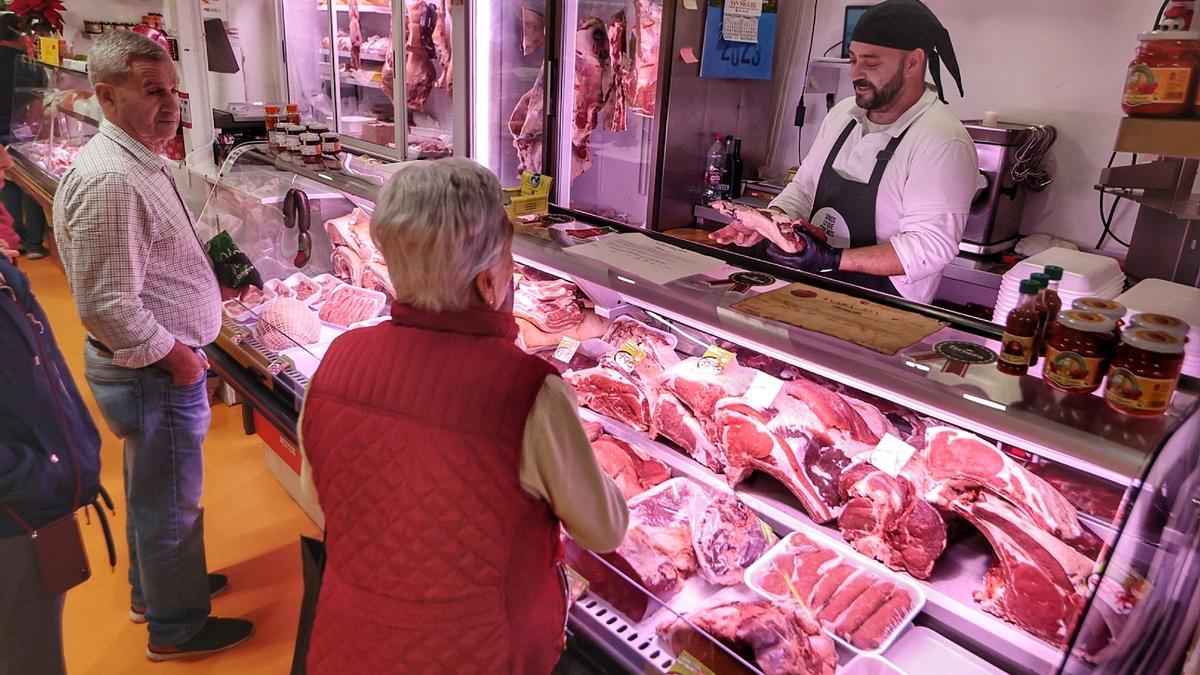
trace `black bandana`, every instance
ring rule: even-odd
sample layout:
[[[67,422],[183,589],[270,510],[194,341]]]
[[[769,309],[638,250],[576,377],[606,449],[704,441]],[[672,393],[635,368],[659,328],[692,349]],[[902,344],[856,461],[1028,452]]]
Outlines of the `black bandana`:
[[[851,37],[852,41],[905,50],[924,49],[928,58],[929,69],[941,102],[946,103],[942,88],[940,61],[944,61],[948,71],[955,81],[961,97],[963,93],[959,68],[948,32],[933,13],[920,0],[887,0],[864,13],[857,23]]]

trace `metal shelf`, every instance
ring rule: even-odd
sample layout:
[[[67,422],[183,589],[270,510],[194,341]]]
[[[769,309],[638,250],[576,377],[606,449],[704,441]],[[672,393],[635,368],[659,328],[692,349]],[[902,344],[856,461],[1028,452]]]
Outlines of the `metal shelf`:
[[[1200,193],[1195,193],[1184,199],[1173,199],[1168,197],[1148,196],[1141,190],[1103,186],[1097,185],[1097,189],[1106,194],[1110,194],[1168,214],[1182,220],[1200,220]]]
[[[382,63],[386,61],[386,54],[381,52],[373,52],[365,53],[365,52],[359,55],[363,61],[366,61]],[[351,58],[350,52],[342,50],[338,50],[338,56],[342,58]],[[320,52],[322,56],[329,56],[331,52],[329,49],[322,48]]]
[[[1126,117],[1121,119],[1114,149],[1119,152],[1175,157],[1200,158],[1200,119],[1165,119]]]

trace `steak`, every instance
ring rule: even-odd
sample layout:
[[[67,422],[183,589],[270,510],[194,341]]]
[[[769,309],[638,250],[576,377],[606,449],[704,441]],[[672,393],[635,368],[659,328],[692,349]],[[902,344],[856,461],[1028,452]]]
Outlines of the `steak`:
[[[678,399],[704,427],[711,440],[716,441],[717,431],[713,425],[717,402],[722,399],[741,396],[748,390],[756,372],[735,363],[727,363],[720,372],[713,372],[700,366],[701,359],[693,357],[684,360],[668,369],[659,380],[659,385]]]
[[[833,675],[837,668],[837,653],[833,642],[823,633],[806,608],[797,605],[773,603],[766,600],[731,600],[717,602],[660,625],[658,631],[670,651],[677,657],[685,651],[720,672],[739,672],[743,669],[710,642],[709,635],[736,653],[749,655],[765,675]]]
[[[651,403],[651,416],[658,434],[674,442],[690,456],[716,473],[725,473],[728,469],[725,454],[709,440],[702,425],[674,395],[664,390],[657,390]]]
[[[811,608],[824,628],[861,649],[874,650],[900,627],[913,608],[914,598],[907,589],[880,576],[873,571],[845,559],[837,552],[818,544],[803,534],[795,532],[786,538],[770,564],[757,571],[759,576],[752,581],[780,602],[803,605]]]
[[[711,583],[728,586],[743,584],[745,570],[762,556],[775,540],[753,510],[730,492],[713,491],[708,499],[695,499],[691,516],[692,540],[698,561],[700,575]]]
[[[1044,530],[1028,525],[1028,516],[1002,500],[985,493],[965,495],[952,503],[951,508],[981,531],[990,543],[997,560],[984,576],[984,589],[973,594],[983,609],[1056,646],[1064,646],[1080,615],[1088,594],[1088,577],[1093,571],[1093,562]]]
[[[298,346],[314,344],[318,341],[320,333],[320,323],[316,314],[301,301],[290,297],[278,297],[263,311],[256,330],[259,340],[268,348],[278,352]]]
[[[596,367],[564,373],[563,379],[574,388],[580,404],[596,412],[622,422],[641,431],[648,431],[651,426],[650,406],[647,398],[639,386],[628,376],[619,370],[602,363]]]
[[[649,457],[639,449],[624,441],[608,434],[602,434],[591,440],[591,445],[601,470],[615,480],[627,500],[669,479],[671,475],[668,467],[660,461]]]
[[[636,45],[635,72],[630,107],[633,112],[652,118],[655,112],[659,55],[661,38],[662,6],[654,0],[634,0],[635,10],[635,21],[634,38]]]
[[[370,290],[343,285],[335,290],[322,305],[319,311],[319,318],[326,323],[346,328],[353,324],[373,318],[379,315],[385,304],[385,299],[380,293]]]
[[[882,562],[892,569],[905,571],[918,579],[929,579],[935,562],[946,548],[947,534],[945,522],[937,510],[923,500],[911,481],[902,475],[894,478],[867,463],[860,463],[843,472],[839,482],[840,490],[846,502],[838,522],[844,538],[860,552]]]
[[[930,482],[927,498],[943,507],[954,500],[960,492],[979,488],[1004,498],[1027,515],[1039,528],[1065,539],[1078,539],[1084,534],[1075,507],[1047,482],[1026,470],[995,446],[968,432],[950,427],[934,427],[927,430],[925,447],[921,453],[921,460]]]

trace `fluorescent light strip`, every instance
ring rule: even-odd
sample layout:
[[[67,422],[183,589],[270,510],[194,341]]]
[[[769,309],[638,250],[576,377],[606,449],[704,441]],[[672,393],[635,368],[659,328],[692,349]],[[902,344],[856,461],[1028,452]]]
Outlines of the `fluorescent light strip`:
[[[966,400],[1002,411],[1006,411],[1007,409],[1006,405],[980,397],[969,393],[966,393],[961,396]]]
[[[475,17],[474,28],[471,33],[475,41],[474,50],[475,68],[471,80],[474,88],[472,105],[474,118],[472,146],[474,159],[482,165],[499,173],[499,167],[492,165],[491,149],[490,144],[492,102],[491,97],[491,82],[493,75],[491,68],[491,41],[495,28],[492,24],[492,2],[488,0],[482,2],[472,3],[469,10]]]

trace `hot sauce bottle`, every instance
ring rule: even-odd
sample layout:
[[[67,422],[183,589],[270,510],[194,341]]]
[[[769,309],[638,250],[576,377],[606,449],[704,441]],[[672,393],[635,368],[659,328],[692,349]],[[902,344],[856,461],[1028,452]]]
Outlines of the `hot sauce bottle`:
[[[1046,336],[1047,340],[1057,324],[1057,317],[1062,308],[1062,301],[1058,289],[1064,273],[1063,267],[1050,265],[1045,267],[1043,273],[1048,277],[1049,281],[1045,294],[1045,303],[1048,309]]]
[[[997,368],[1002,373],[1013,375],[1021,375],[1026,373],[1029,367],[1040,320],[1040,314],[1036,306],[1040,285],[1035,280],[1025,280],[1020,283],[1020,299],[1017,305],[1007,316]]]
[[[1039,288],[1035,302],[1035,306],[1038,312],[1038,327],[1035,337],[1033,350],[1030,360],[1030,366],[1036,365],[1044,349],[1044,340],[1049,320],[1050,309],[1046,301],[1045,293],[1048,288],[1049,276],[1043,273],[1030,274],[1030,280],[1036,282]]]

